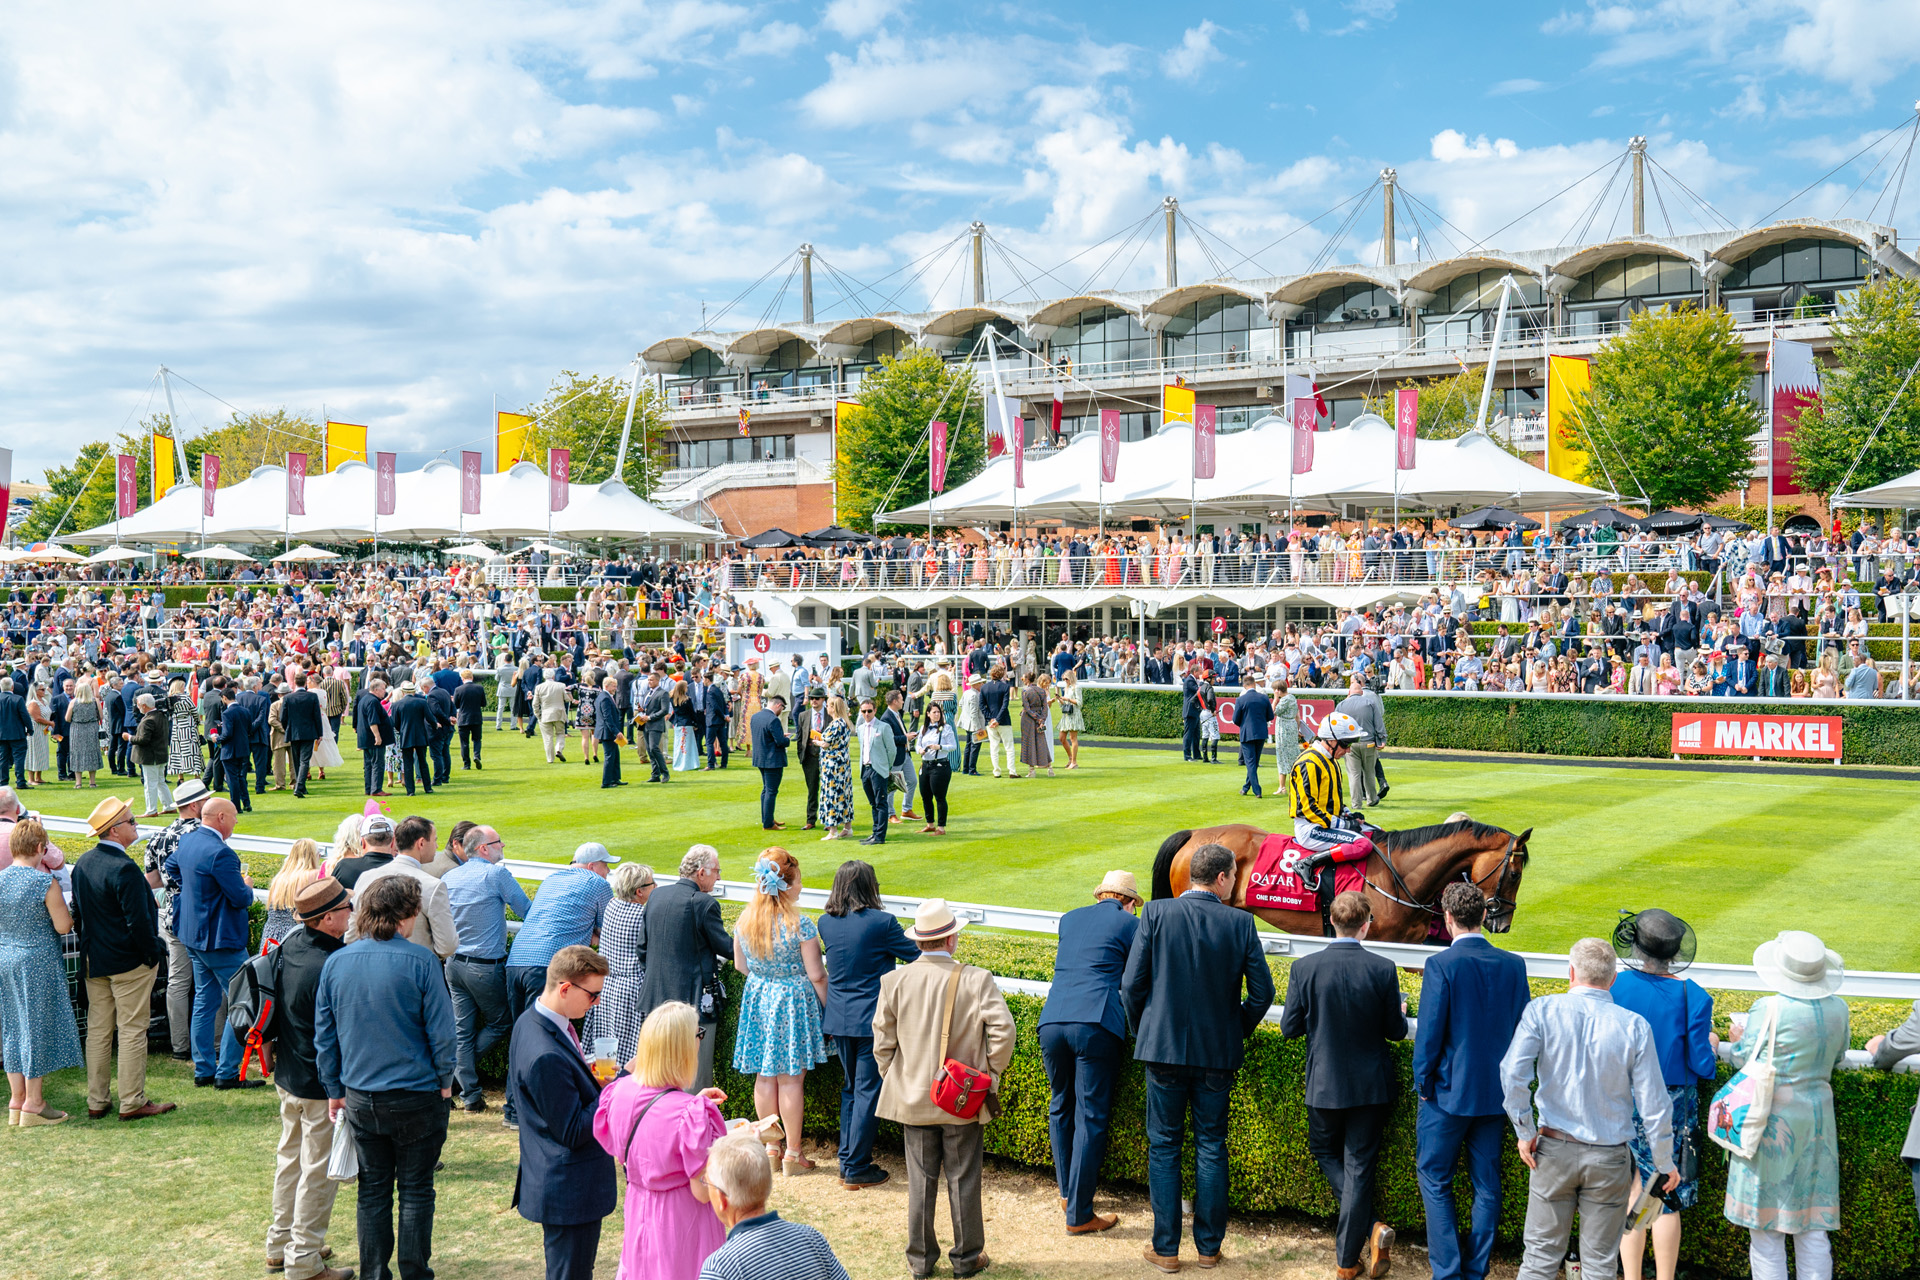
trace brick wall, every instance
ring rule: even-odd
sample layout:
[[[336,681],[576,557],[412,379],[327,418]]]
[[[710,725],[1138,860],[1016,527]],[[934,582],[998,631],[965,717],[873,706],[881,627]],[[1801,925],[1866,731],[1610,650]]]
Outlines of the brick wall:
[[[728,533],[737,536],[750,536],[777,527],[793,533],[802,533],[832,524],[831,487],[827,483],[768,487],[744,487],[724,490],[706,498],[707,504],[722,521]]]

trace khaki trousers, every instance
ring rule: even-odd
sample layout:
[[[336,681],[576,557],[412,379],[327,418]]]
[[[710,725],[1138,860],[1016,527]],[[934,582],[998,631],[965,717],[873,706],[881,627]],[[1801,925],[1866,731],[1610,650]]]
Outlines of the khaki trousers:
[[[1376,768],[1380,748],[1370,745],[1360,744],[1352,747],[1345,761],[1349,784],[1349,793],[1355,806],[1371,806],[1380,802]]]
[[[298,1098],[277,1085],[283,1129],[278,1150],[272,1196],[273,1219],[265,1242],[268,1257],[284,1257],[288,1280],[307,1280],[326,1268],[321,1256],[339,1184],[326,1176],[334,1129],[326,1101]]]
[[[988,745],[992,772],[995,777],[1000,776],[1002,750],[1005,750],[1007,776],[1011,777],[1015,771],[1015,750],[1018,739],[1014,726],[1007,724],[987,725]]]
[[[86,984],[89,1008],[86,1054],[88,1106],[91,1111],[105,1111],[109,1104],[109,1077],[113,1062],[113,1039],[116,1027],[119,1033],[118,1089],[121,1113],[135,1110],[146,1104],[147,1030],[150,1016],[149,1002],[156,971],[154,966],[145,966],[107,977],[89,977]]]
[[[540,721],[540,728],[546,762],[554,762],[557,753],[563,752],[568,740],[568,724],[564,721]]]

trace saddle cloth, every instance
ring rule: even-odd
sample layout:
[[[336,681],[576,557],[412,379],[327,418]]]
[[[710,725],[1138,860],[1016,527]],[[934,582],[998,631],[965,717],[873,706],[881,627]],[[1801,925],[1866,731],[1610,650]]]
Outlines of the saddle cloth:
[[[1304,882],[1297,868],[1310,853],[1286,834],[1274,833],[1265,838],[1251,870],[1246,893],[1246,908],[1319,912],[1316,895]],[[1364,863],[1340,863],[1335,866],[1335,893],[1363,889],[1365,882]]]

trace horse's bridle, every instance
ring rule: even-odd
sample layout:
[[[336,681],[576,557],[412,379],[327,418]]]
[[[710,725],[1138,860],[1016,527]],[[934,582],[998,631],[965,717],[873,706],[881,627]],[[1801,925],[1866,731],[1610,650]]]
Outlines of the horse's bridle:
[[[1495,877],[1494,892],[1487,895],[1487,918],[1491,920],[1517,912],[1517,901],[1505,895],[1508,873],[1514,862],[1518,836],[1510,832],[1500,865],[1477,879],[1463,870],[1462,879],[1479,887],[1490,877]],[[1398,897],[1367,880],[1368,887],[1398,905],[1436,915],[1441,914],[1438,906],[1412,901],[1413,893],[1383,846],[1375,849],[1391,875],[1394,883],[1407,897]]]

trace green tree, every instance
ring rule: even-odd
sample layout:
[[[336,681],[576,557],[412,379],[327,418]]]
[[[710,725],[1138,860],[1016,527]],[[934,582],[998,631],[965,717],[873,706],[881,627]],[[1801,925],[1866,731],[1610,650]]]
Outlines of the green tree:
[[[287,452],[308,453],[309,475],[319,475],[324,465],[324,428],[316,419],[283,408],[232,415],[226,423],[184,441],[191,475],[179,478],[197,482],[200,476],[200,457],[209,452],[221,458],[219,486],[223,488],[246,478],[260,465],[284,465]]]
[[[1626,331],[1602,344],[1593,359],[1591,388],[1569,408],[1580,432],[1596,443],[1599,452],[1589,456],[1584,479],[1590,484],[1609,489],[1609,470],[1629,502],[1643,498],[1655,508],[1703,505],[1746,484],[1753,469],[1752,437],[1764,420],[1748,392],[1751,369],[1728,314],[1722,310],[1663,309],[1635,314]]]
[[[837,441],[836,478],[839,519],[849,527],[877,532],[904,530],[906,525],[874,529],[874,513],[915,505],[929,498],[930,448],[929,424],[937,417],[949,423],[946,487],[948,491],[976,475],[985,463],[983,404],[968,367],[948,364],[936,354],[916,349],[896,358],[886,357],[862,379],[859,396],[860,409],[842,420]]]
[[[629,395],[629,381],[615,376],[592,376],[564,369],[551,383],[546,398],[524,411],[537,419],[528,430],[532,456],[544,468],[546,449],[569,448],[572,482],[598,484],[613,476]],[[665,468],[665,442],[670,425],[653,387],[643,381],[637,399],[622,479],[638,496],[651,497]]]
[[[1828,500],[1844,480],[1849,491],[1873,486],[1920,468],[1920,376],[1913,379],[1896,406],[1893,397],[1920,353],[1920,280],[1893,277],[1857,290],[1834,324],[1836,366],[1824,371],[1821,400],[1803,410],[1792,437],[1795,482],[1803,489]],[[1887,420],[1862,458],[1861,451],[1884,415]]]
[[[1484,367],[1472,367],[1452,376],[1424,382],[1408,380],[1398,384],[1397,389],[1413,389],[1419,392],[1419,409],[1416,435],[1425,439],[1452,439],[1464,434],[1474,426],[1485,376]],[[1366,399],[1365,409],[1392,423],[1395,419],[1395,398],[1390,394]]]

